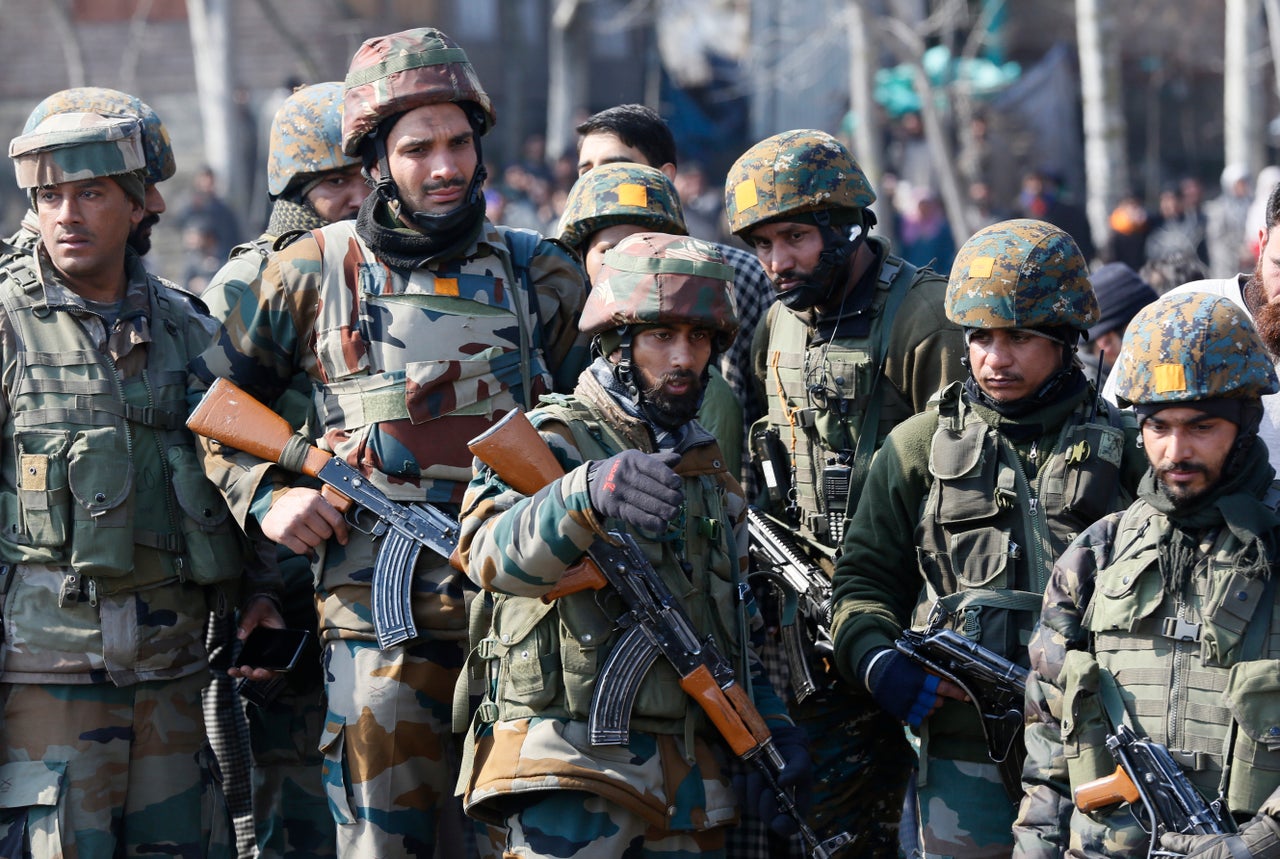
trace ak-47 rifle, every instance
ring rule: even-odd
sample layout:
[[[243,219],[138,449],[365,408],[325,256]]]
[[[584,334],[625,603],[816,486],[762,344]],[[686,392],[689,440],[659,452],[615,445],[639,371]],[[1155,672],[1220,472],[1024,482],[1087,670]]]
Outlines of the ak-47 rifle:
[[[423,545],[448,560],[458,540],[458,522],[431,506],[394,502],[345,461],[313,446],[294,432],[286,420],[225,378],[216,379],[186,423],[193,432],[249,454],[323,481],[322,495],[341,512],[352,527],[383,540],[376,557],[371,588],[372,614],[379,647],[383,649],[417,637],[411,610],[412,573]]]
[[[1207,802],[1190,781],[1164,745],[1139,736],[1125,724],[1121,724],[1107,737],[1106,746],[1119,765],[1113,774],[1080,785],[1073,793],[1076,807],[1086,812],[1123,802],[1130,803],[1137,818],[1139,802],[1147,817],[1143,827],[1150,835],[1149,857],[1158,855],[1160,836],[1168,832],[1192,835],[1227,834],[1237,831],[1234,819],[1222,801]]]
[[[958,685],[977,709],[991,760],[998,765],[1007,792],[1015,799],[1022,794],[1021,777],[1025,751],[1023,736],[1027,670],[951,629],[938,627],[936,614],[924,631],[906,630],[895,644],[896,649],[926,670]]]
[[[844,832],[822,842],[800,814],[789,791],[777,782],[785,762],[774,745],[768,726],[735,676],[729,660],[721,653],[710,636],[701,637],[680,604],[629,534],[610,532],[610,543],[598,538],[580,561],[568,569],[554,588],[542,598],[548,602],[580,591],[610,587],[626,607],[616,621],[622,633],[598,676],[588,720],[589,742],[599,745],[620,745],[628,743],[631,708],[641,680],[660,655],[677,670],[682,688],[702,708],[734,754],[760,771],[782,810],[795,821],[812,857],[831,857],[852,838]],[[468,445],[474,454],[515,490],[529,496],[566,473],[524,413],[515,409]]]
[[[757,569],[752,576],[761,578],[780,591],[782,604],[779,631],[789,670],[790,682],[798,703],[818,689],[812,660],[814,656],[830,659],[834,652],[831,634],[832,582],[823,569],[810,559],[785,526],[752,505],[748,510],[749,551]]]

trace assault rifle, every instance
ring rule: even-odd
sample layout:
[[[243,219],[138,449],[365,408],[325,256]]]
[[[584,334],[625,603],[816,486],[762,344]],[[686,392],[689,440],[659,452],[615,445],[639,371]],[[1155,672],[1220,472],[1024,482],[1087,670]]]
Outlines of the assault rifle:
[[[352,527],[383,540],[376,557],[371,587],[372,616],[379,647],[383,649],[417,637],[411,610],[412,573],[423,545],[448,559],[458,538],[458,523],[432,506],[403,504],[392,500],[345,461],[313,446],[294,433],[288,422],[227,379],[216,379],[186,423],[193,432],[249,454],[323,481],[322,496],[341,512]]]
[[[1168,832],[1194,835],[1234,833],[1237,829],[1234,820],[1221,799],[1208,803],[1187,778],[1166,747],[1147,738],[1141,738],[1127,725],[1121,724],[1107,737],[1106,746],[1119,765],[1113,774],[1080,785],[1074,792],[1075,805],[1086,813],[1121,802],[1142,803],[1147,820],[1143,828],[1152,836],[1148,856],[1158,856],[1160,836]]]
[[[929,628],[921,632],[906,630],[895,644],[896,649],[928,671],[954,683],[964,692],[980,714],[980,722],[991,760],[999,765],[1001,777],[1008,793],[1015,799],[1022,795],[1021,778],[1025,749],[1023,742],[1025,695],[1028,671],[951,629],[935,629],[932,622]]]
[[[611,531],[608,542],[598,538],[543,599],[548,602],[579,591],[609,588],[621,599],[624,609],[615,621],[622,633],[598,675],[588,719],[589,741],[596,745],[625,745],[629,739],[630,713],[641,681],[659,656],[667,660],[679,675],[681,688],[702,708],[735,755],[760,771],[782,810],[795,821],[812,857],[829,857],[853,839],[843,832],[822,842],[804,820],[789,791],[777,782],[785,762],[773,744],[769,728],[735,675],[732,666],[710,636],[701,637],[681,605],[630,535]],[[529,496],[566,473],[524,413],[515,408],[486,432],[467,444],[473,453],[511,487]]]
[[[829,659],[835,653],[831,637],[832,582],[820,566],[813,562],[785,527],[752,505],[748,510],[749,552],[758,569],[752,576],[764,579],[781,592],[783,605],[780,611],[780,635],[792,685],[798,703],[818,689],[810,654]]]

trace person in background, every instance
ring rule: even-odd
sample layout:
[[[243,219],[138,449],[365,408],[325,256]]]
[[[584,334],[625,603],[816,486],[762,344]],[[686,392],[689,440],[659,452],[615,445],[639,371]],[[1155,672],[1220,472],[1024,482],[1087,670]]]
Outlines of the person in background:
[[[1119,353],[1126,326],[1136,313],[1157,297],[1156,291],[1125,263],[1115,262],[1102,265],[1089,276],[1100,308],[1099,319],[1089,330],[1079,356],[1086,375],[1093,383],[1100,392]]]

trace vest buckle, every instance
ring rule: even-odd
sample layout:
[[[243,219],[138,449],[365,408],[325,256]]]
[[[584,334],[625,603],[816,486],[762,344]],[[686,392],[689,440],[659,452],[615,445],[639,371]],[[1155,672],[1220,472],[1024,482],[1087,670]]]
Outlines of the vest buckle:
[[[1164,637],[1178,641],[1199,642],[1201,635],[1201,624],[1189,622],[1182,618],[1174,617],[1163,618],[1162,633]]]
[[[498,717],[498,709],[495,702],[490,701],[484,701],[477,707],[477,717],[480,723],[485,724],[491,724],[497,721]]]

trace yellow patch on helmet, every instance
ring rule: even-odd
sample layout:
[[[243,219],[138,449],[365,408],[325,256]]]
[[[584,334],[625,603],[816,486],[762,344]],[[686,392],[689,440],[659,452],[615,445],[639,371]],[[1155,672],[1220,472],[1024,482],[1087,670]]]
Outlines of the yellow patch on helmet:
[[[754,179],[749,178],[739,183],[738,183],[734,190],[735,203],[738,211],[743,211],[748,210],[756,206],[759,202],[758,191]]]
[[[619,205],[648,209],[647,189],[644,185],[632,183],[625,183],[617,186],[616,191]]]
[[[1154,367],[1154,381],[1156,393],[1161,394],[1186,391],[1187,387],[1184,367],[1180,364],[1159,364]]]
[[[968,273],[968,278],[986,278],[991,276],[994,268],[995,258],[988,256],[974,258],[969,264]]]
[[[435,280],[435,294],[443,296],[453,296],[455,297],[459,295],[459,288],[457,278],[445,278],[437,277]]]

